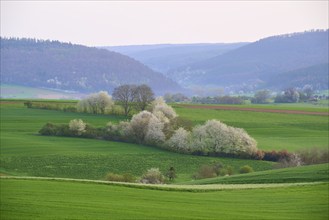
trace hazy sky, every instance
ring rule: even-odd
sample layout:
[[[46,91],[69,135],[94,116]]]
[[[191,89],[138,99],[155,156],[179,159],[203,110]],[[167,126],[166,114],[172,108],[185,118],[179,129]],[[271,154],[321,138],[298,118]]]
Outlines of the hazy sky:
[[[92,46],[170,43],[230,42],[254,41],[268,36],[314,29],[328,29],[328,0],[318,1],[203,1],[69,1],[7,1],[1,0],[1,36],[12,37],[31,37],[41,39],[57,40]]]

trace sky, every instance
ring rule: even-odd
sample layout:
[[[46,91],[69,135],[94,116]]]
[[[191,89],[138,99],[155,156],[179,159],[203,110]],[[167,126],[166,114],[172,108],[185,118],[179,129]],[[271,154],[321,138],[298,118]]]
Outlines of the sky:
[[[1,0],[1,37],[24,37],[55,40],[90,46],[106,46],[129,45],[173,43],[213,43],[252,42],[269,36],[315,29],[328,29],[328,16],[329,0],[317,1],[313,0],[307,1],[23,1]]]

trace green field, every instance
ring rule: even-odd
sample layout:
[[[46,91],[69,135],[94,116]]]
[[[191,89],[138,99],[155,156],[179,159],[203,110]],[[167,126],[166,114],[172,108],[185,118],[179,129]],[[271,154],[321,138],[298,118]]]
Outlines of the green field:
[[[244,128],[251,136],[255,138],[258,143],[258,148],[266,150],[276,150],[285,149],[291,151],[295,151],[302,148],[317,147],[328,148],[329,139],[328,134],[328,116],[287,114],[262,112],[242,111],[235,111],[211,109],[192,109],[180,106],[181,105],[175,105],[175,109],[178,114],[193,121],[196,124],[200,124],[209,119],[217,119],[231,126]],[[297,110],[305,111],[309,110],[310,106],[306,108],[302,107],[297,108]],[[328,108],[314,108],[323,111],[328,111]]]
[[[270,170],[238,175],[228,176],[224,177],[220,177],[198,180],[192,182],[188,182],[185,184],[246,184],[269,183],[286,183],[311,182],[324,181],[329,182],[329,163],[326,164],[312,165],[289,168],[279,169]]]
[[[44,124],[50,121],[54,123],[67,123],[74,118],[80,118],[89,123],[96,126],[104,126],[108,121],[117,122],[124,119],[124,117],[95,115],[46,110],[24,108],[22,103],[14,104],[1,104],[1,165],[0,172],[7,174],[14,175],[57,177],[77,178],[86,179],[103,179],[107,172],[122,173],[130,173],[138,177],[149,168],[157,167],[164,172],[171,166],[174,166],[178,175],[177,182],[190,180],[192,176],[202,164],[212,164],[220,161],[224,164],[233,166],[236,171],[242,166],[247,164],[253,167],[256,171],[271,169],[273,163],[264,161],[244,160],[224,158],[204,157],[179,154],[141,145],[89,139],[62,137],[51,137],[38,135],[37,132]]]
[[[23,177],[23,179],[1,178],[0,219],[328,219],[328,164],[272,170],[275,163],[263,161],[183,155],[141,145],[92,139],[40,136],[37,131],[46,123],[68,123],[71,119],[80,118],[96,127],[104,126],[110,121],[116,123],[127,118],[110,115],[97,115],[27,108],[23,105],[24,101],[2,100],[0,111],[1,118],[0,133],[0,175]],[[306,147],[318,146],[323,148],[328,147],[328,116],[299,115],[253,112],[198,109],[189,109],[176,106],[178,114],[191,120],[197,125],[209,119],[215,118],[233,126],[245,128],[259,143],[259,148],[271,150],[287,149],[292,151]],[[128,173],[139,176],[149,168],[157,167],[164,172],[171,166],[175,167],[178,177],[173,184],[160,186],[131,185],[125,186],[115,183],[101,181],[107,172]],[[241,166],[248,165],[253,166],[254,173],[209,179],[191,181],[191,177],[202,164],[210,165],[217,162],[232,166],[236,174]],[[39,177],[48,177],[51,179],[28,179],[32,176]],[[70,180],[57,178],[74,178]]]
[[[328,184],[322,184],[262,189],[228,190],[213,192],[190,192],[168,191],[130,188],[121,186],[103,185],[88,183],[56,182],[50,181],[1,179],[1,219],[276,219],[328,219]]]

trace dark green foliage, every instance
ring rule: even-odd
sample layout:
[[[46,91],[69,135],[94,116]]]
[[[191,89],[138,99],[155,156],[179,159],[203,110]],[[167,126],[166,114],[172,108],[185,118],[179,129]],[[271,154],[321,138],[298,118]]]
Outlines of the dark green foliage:
[[[275,99],[275,103],[294,103],[298,102],[300,98],[300,94],[299,93],[296,89],[297,88],[288,88],[284,90],[283,94],[278,94]]]
[[[27,108],[31,108],[32,106],[32,102],[31,101],[28,101],[24,102],[24,104]]]
[[[210,104],[239,104],[239,105],[244,103],[244,101],[242,97],[228,96],[219,96],[211,97],[207,96],[209,97],[193,97],[192,100],[193,103]]]
[[[168,181],[172,181],[177,177],[176,172],[174,167],[170,167],[166,174],[166,177],[170,180]]]
[[[227,166],[220,162],[218,162],[214,164],[210,166],[211,165],[203,165],[201,166],[196,174],[193,175],[194,179],[199,179],[210,178],[218,176],[222,176],[233,175],[234,173],[234,169],[232,166],[228,165]]]
[[[41,135],[45,135],[52,136],[57,135],[58,127],[55,125],[51,123],[48,123],[44,125],[39,131],[39,132]]]
[[[239,171],[240,174],[242,174],[254,172],[253,168],[248,165],[244,165],[246,166],[241,167]]]
[[[62,103],[56,102],[38,101],[28,101],[23,104],[29,108],[41,109],[50,110],[55,110],[67,112],[77,112],[76,105],[76,103],[68,102],[69,103],[61,102]]]
[[[257,91],[254,96],[251,100],[252,103],[257,104],[264,104],[269,103],[269,100],[268,100],[270,97],[270,91],[268,90],[260,90],[262,91]]]

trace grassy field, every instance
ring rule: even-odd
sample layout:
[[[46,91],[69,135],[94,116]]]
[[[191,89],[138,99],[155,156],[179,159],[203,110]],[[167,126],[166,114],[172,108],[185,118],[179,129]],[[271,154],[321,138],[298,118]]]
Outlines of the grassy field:
[[[321,184],[262,189],[228,190],[213,192],[190,192],[168,191],[130,188],[121,186],[103,185],[88,183],[59,182],[35,180],[23,180],[1,179],[1,219],[276,219],[328,219],[328,184]]]
[[[257,140],[259,149],[270,150],[276,150],[285,149],[291,151],[295,151],[302,148],[316,147],[327,148],[329,143],[328,132],[328,116],[306,115],[283,114],[279,113],[256,112],[246,111],[233,111],[209,109],[192,109],[184,107],[180,105],[174,105],[176,112],[180,115],[191,120],[196,124],[200,124],[209,119],[217,119],[231,126],[244,128],[249,134]],[[311,107],[299,107],[298,110],[304,111],[309,109]],[[317,108],[319,109],[328,111],[328,108]]]
[[[185,184],[247,184],[270,183],[289,183],[304,182],[329,181],[329,164],[310,165],[298,167],[279,169],[270,170],[238,175],[234,176],[219,177],[206,179],[198,180],[192,182],[188,182]]]
[[[103,126],[110,121],[115,123],[126,118],[119,116],[86,114],[25,108],[22,101],[5,100],[1,101],[0,150],[0,175],[34,176],[55,178],[52,180],[24,179],[0,179],[0,219],[328,219],[328,183],[311,184],[320,181],[328,182],[328,164],[273,170],[274,163],[262,161],[194,156],[173,153],[141,145],[90,139],[40,136],[36,133],[46,122],[59,123],[68,123],[71,119],[79,118],[95,126]],[[328,147],[328,116],[290,115],[270,113],[196,109],[188,109],[176,106],[177,113],[197,124],[215,118],[233,126],[245,128],[259,143],[259,149],[285,149],[293,150],[313,146]],[[122,186],[111,183],[93,182],[89,180],[102,180],[107,172],[128,173],[139,176],[149,168],[158,167],[164,172],[171,166],[175,167],[178,177],[175,183],[188,182],[201,165],[210,165],[217,162],[233,166],[236,172],[242,166],[247,164],[253,167],[256,173],[189,182],[196,185],[172,185],[157,187],[139,186]],[[75,179],[69,181],[56,179],[58,177]],[[253,183],[281,183],[257,185]],[[304,184],[299,182],[311,182]]]
[[[103,126],[109,121],[117,122],[124,119],[124,117],[95,115],[66,112],[25,108],[22,103],[17,103],[13,104],[1,104],[1,155],[0,159],[1,165],[0,172],[5,174],[18,175],[56,177],[61,177],[87,179],[103,179],[107,172],[122,173],[130,173],[138,177],[149,168],[157,167],[164,172],[171,166],[174,166],[178,175],[177,182],[190,180],[192,176],[202,164],[212,164],[220,161],[224,164],[233,166],[236,171],[242,166],[247,164],[251,166],[256,170],[266,170],[272,168],[272,163],[268,162],[251,160],[243,160],[224,158],[203,157],[179,154],[169,152],[146,146],[116,142],[88,139],[61,137],[50,137],[37,135],[37,131],[48,121],[55,123],[67,123],[74,118],[80,118],[89,123],[96,126]]]

